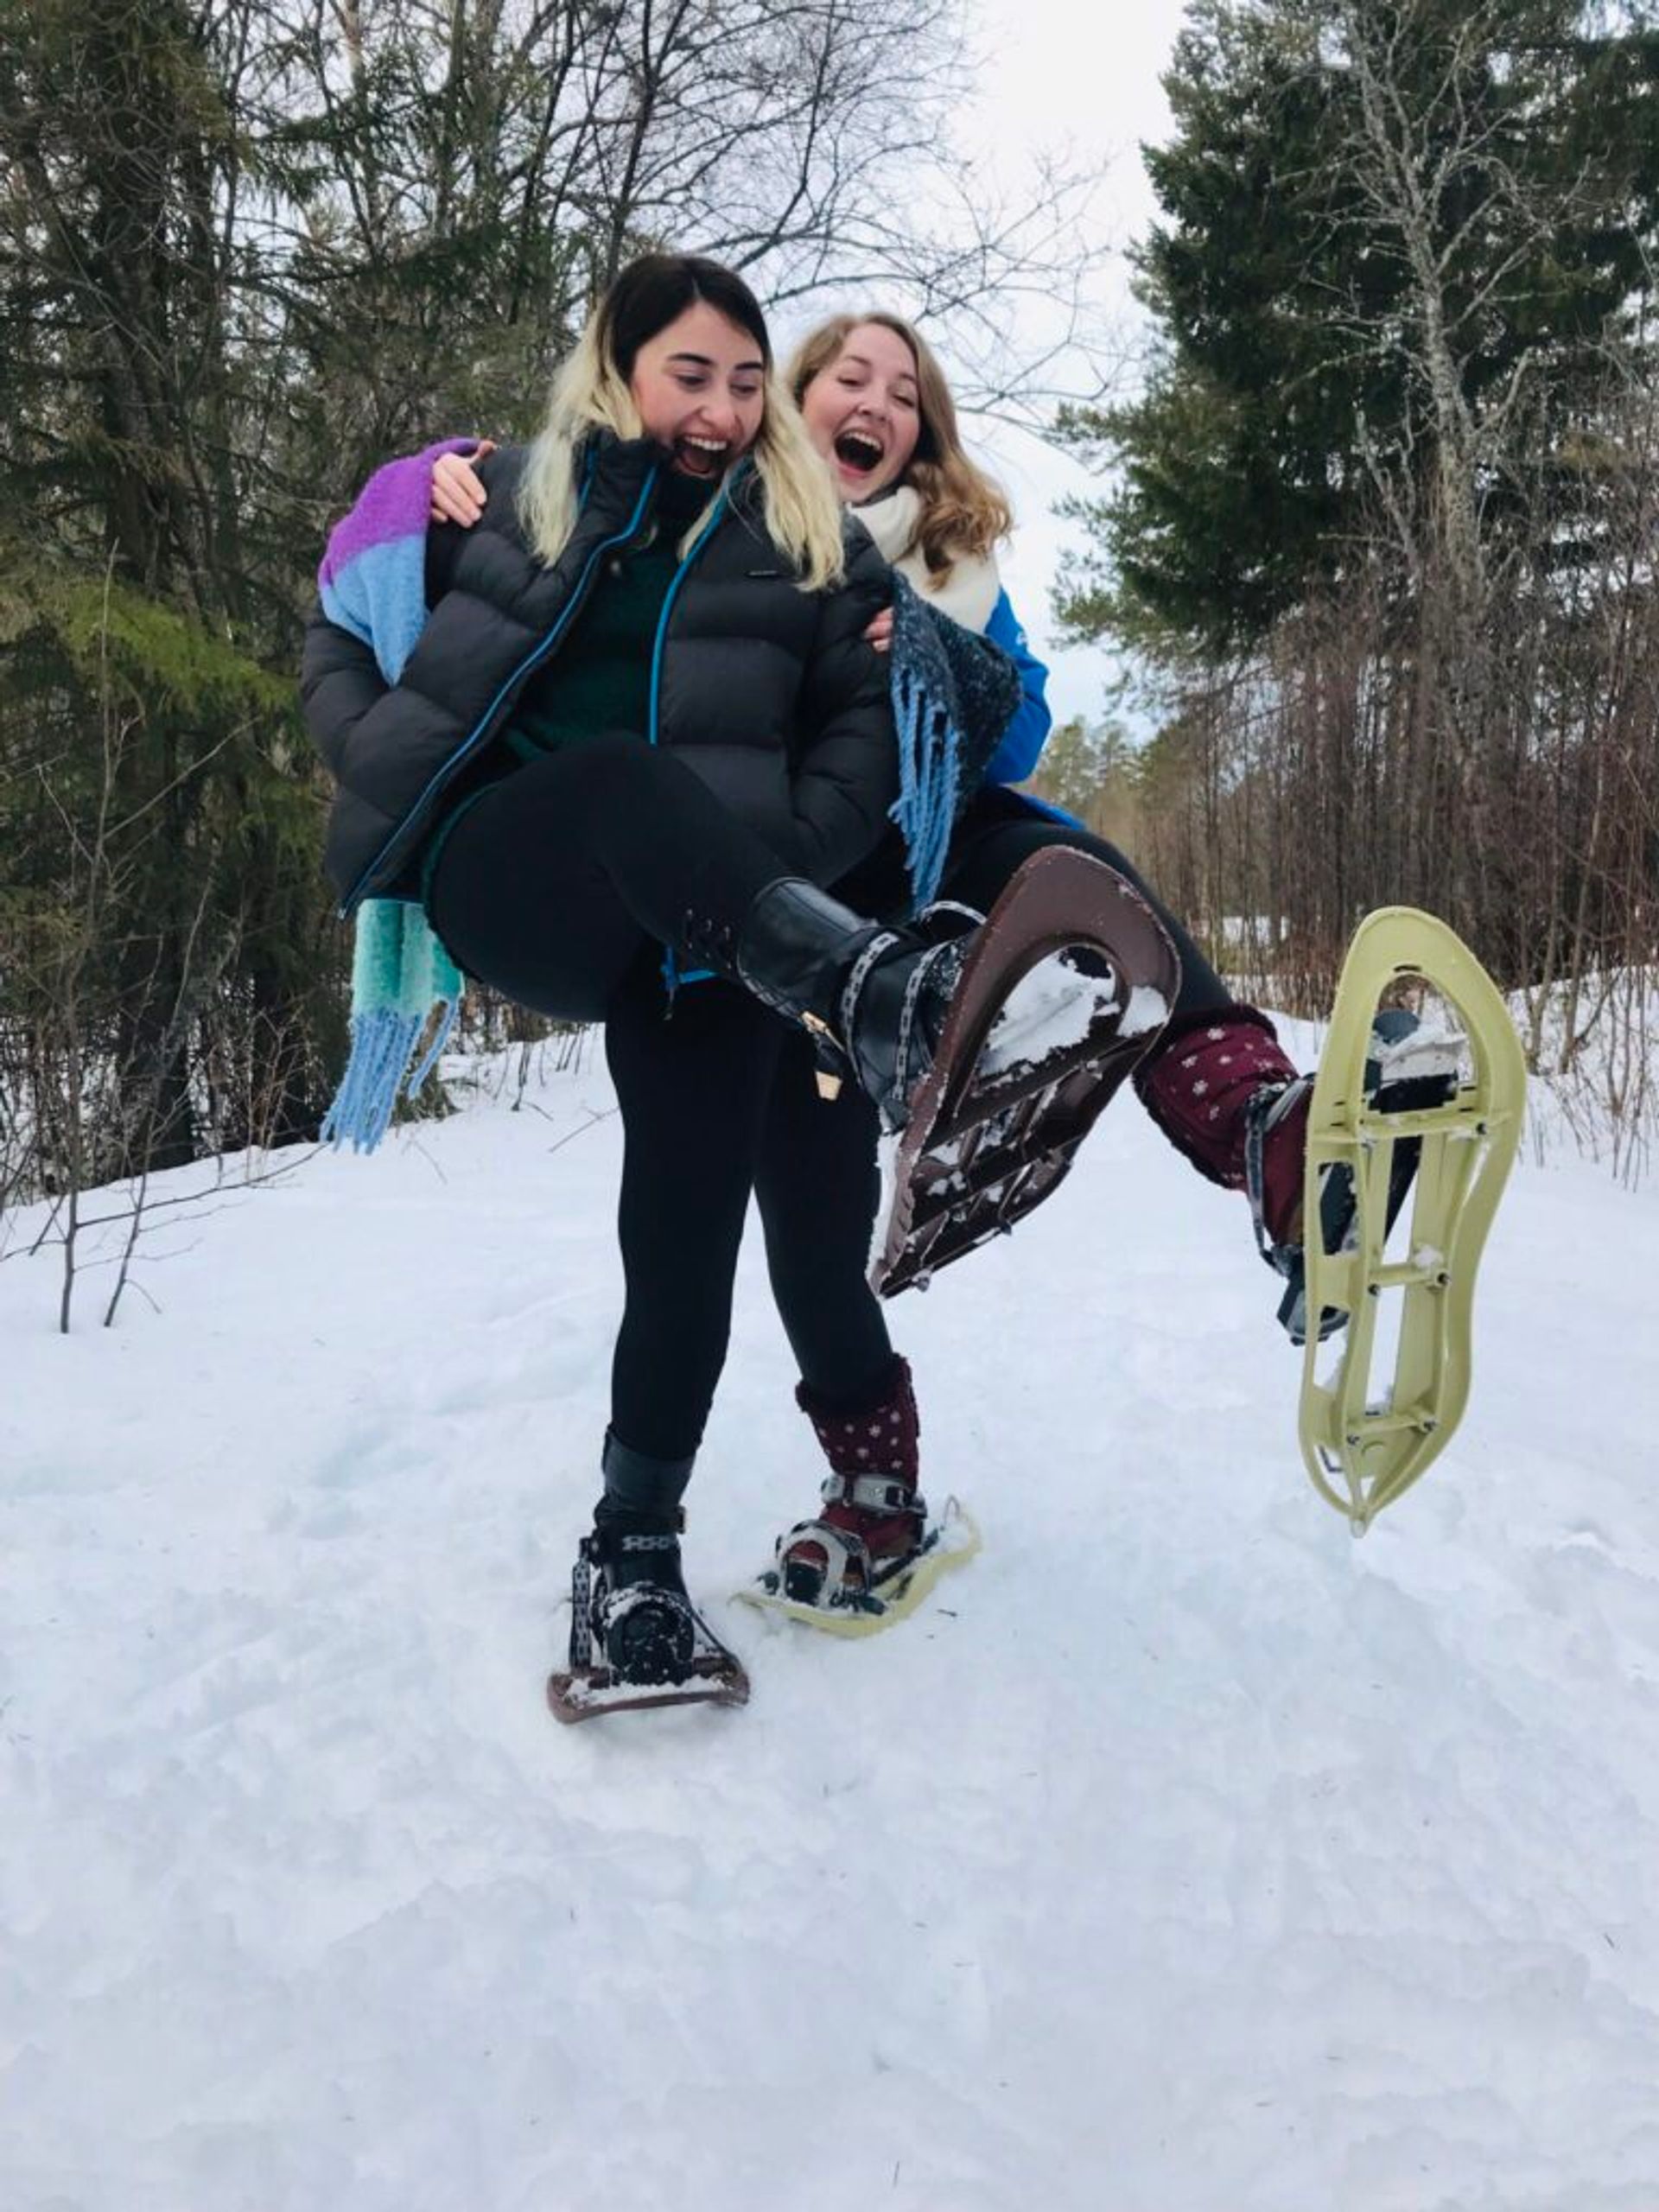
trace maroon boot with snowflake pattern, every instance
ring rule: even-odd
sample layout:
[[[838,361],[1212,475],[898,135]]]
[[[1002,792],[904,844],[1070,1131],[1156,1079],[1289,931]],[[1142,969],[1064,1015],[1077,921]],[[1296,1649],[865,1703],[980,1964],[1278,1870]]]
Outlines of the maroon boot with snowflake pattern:
[[[1231,1191],[1249,1187],[1249,1132],[1253,1118],[1262,1123],[1259,1209],[1262,1226],[1275,1247],[1299,1243],[1307,1114],[1311,1088],[1281,1048],[1268,1017],[1249,1007],[1234,1006],[1179,1019],[1132,1077],[1139,1096],[1162,1132],[1208,1179]]]
[[[815,1519],[798,1523],[779,1541],[778,1555],[784,1595],[800,1605],[829,1605],[849,1595],[873,1595],[917,1554],[925,1534],[927,1507],[918,1490],[919,1426],[909,1364],[896,1354],[887,1385],[878,1399],[851,1411],[832,1407],[802,1383],[797,1389],[798,1402],[810,1420],[831,1470],[821,1488],[824,1510]]]

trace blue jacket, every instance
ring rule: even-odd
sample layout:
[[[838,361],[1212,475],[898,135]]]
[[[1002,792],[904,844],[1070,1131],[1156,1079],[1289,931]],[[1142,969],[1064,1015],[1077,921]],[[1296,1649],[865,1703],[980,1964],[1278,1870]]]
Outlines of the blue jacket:
[[[1023,781],[1033,772],[1052,727],[1052,715],[1044,695],[1048,669],[1031,651],[1026,632],[1014,613],[1006,590],[1001,591],[983,633],[1013,659],[1020,678],[1021,701],[984,773],[985,784],[1008,785]]]

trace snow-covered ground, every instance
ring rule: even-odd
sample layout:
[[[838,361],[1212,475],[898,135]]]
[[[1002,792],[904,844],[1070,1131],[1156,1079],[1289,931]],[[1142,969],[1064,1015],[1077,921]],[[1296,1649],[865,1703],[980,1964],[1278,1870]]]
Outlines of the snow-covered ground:
[[[961,1491],[985,1529],[983,1556],[892,1636],[841,1644],[723,1601],[814,1497],[818,1471],[754,1245],[745,1250],[734,1351],[691,1497],[690,1571],[756,1682],[748,1711],[656,1713],[562,1731],[542,1703],[571,1552],[593,1495],[618,1283],[610,1235],[619,1128],[591,1066],[391,1142],[373,1161],[309,1158],[287,1180],[157,1229],[114,1328],[56,1336],[53,1254],[0,1268],[0,2204],[8,2212],[1655,2212],[1659,2178],[1659,1198],[1567,1157],[1524,1158],[1488,1255],[1471,1412],[1446,1458],[1360,1544],[1305,1481],[1294,1435],[1297,1375],[1241,1205],[1205,1185],[1122,1101],[1053,1206],[892,1315],[918,1373],[930,1489]]]

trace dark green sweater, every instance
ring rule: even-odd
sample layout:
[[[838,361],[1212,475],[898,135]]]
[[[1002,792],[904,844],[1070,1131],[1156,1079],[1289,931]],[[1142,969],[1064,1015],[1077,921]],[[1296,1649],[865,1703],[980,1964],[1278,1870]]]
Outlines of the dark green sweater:
[[[681,562],[680,543],[709,499],[709,486],[671,474],[661,480],[652,509],[638,539],[607,556],[579,617],[556,652],[522,692],[512,722],[492,749],[496,760],[486,760],[436,823],[423,853],[420,880],[423,902],[426,902],[444,844],[461,819],[500,777],[503,752],[522,764],[609,733],[626,732],[648,737],[652,655],[663,605]]]
[[[649,735],[651,677],[653,647],[664,601],[681,562],[680,542],[709,498],[709,486],[671,474],[663,479],[645,530],[633,544],[607,556],[578,620],[551,660],[526,686],[505,741],[522,760],[580,743],[610,731]]]

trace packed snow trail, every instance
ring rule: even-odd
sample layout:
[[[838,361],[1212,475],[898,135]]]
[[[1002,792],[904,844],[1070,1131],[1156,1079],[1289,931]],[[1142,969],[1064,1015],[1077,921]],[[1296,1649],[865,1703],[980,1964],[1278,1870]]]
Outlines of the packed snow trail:
[[[0,1266],[0,2201],[9,2212],[1651,2212],[1659,2200],[1659,1201],[1576,1162],[1521,1165],[1485,1266],[1471,1415],[1441,1463],[1360,1545],[1305,1481],[1294,1439],[1297,1373],[1242,1206],[1200,1182],[1122,1096],[1054,1205],[892,1315],[918,1372],[926,1488],[967,1497],[985,1529],[984,1554],[893,1634],[842,1644],[722,1602],[812,1500],[820,1471],[753,1239],[744,1255],[733,1357],[690,1498],[689,1575],[755,1679],[747,1711],[652,1713],[561,1731],[542,1703],[575,1540],[592,1501],[619,1281],[611,1239],[620,1131],[591,1070],[396,1139],[373,1161],[309,1158],[286,1181],[159,1227],[115,1328],[55,1336],[54,1255]]]

